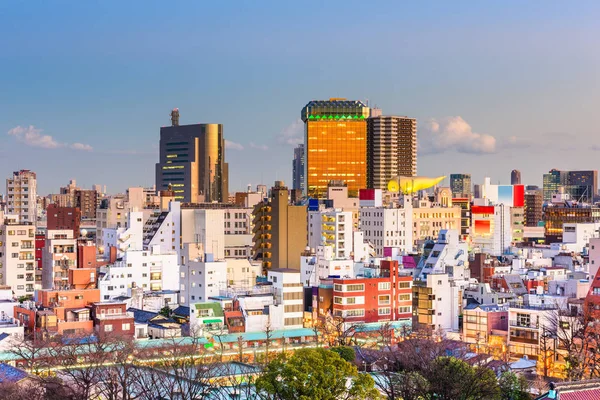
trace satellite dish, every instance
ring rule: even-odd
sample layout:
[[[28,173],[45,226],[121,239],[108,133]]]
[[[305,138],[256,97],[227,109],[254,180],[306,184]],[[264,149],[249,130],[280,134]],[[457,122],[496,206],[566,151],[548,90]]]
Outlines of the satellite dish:
[[[88,231],[85,229],[81,229],[80,232],[82,237],[87,237]]]

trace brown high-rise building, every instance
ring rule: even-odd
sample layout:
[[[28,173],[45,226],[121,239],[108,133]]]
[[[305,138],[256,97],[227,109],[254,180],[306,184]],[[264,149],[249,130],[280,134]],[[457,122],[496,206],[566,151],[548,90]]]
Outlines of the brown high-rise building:
[[[396,176],[416,176],[417,172],[417,122],[415,118],[396,116],[383,116],[379,115],[368,118],[367,125],[367,187],[378,189],[387,189],[388,182]]]
[[[304,169],[305,189],[310,197],[317,198],[324,198],[327,193],[328,183],[333,180],[343,180],[347,185],[350,196],[357,197],[359,189],[366,188],[367,180],[367,148],[366,144],[367,134],[367,119],[370,114],[369,107],[359,101],[350,101],[345,99],[333,98],[325,101],[318,100],[309,102],[301,111],[301,117],[305,124]]]
[[[300,269],[300,256],[305,251],[307,244],[307,206],[300,206],[290,205],[288,200],[289,194],[288,188],[284,186],[282,182],[277,182],[271,190],[270,199],[257,204],[254,209],[254,253],[263,263],[263,270],[274,268],[285,268]]]
[[[179,201],[196,203],[201,202],[228,202],[229,198],[228,187],[228,165],[225,161],[225,143],[222,124],[205,124],[179,125],[179,111],[175,109],[172,113],[172,126],[160,128],[159,163],[156,164],[156,190],[166,190],[170,184],[175,194],[175,199]]]
[[[525,192],[524,199],[524,208],[525,226],[532,227],[538,226],[538,224],[542,221],[543,217],[543,190],[530,190]]]
[[[79,237],[81,213],[78,207],[60,207],[55,204],[50,204],[47,208],[46,212],[47,214],[47,231],[56,230],[72,230],[75,238]]]
[[[75,192],[75,207],[79,208],[81,212],[81,217],[84,219],[96,219],[96,212],[98,201],[98,194],[95,190],[91,190],[77,189]]]

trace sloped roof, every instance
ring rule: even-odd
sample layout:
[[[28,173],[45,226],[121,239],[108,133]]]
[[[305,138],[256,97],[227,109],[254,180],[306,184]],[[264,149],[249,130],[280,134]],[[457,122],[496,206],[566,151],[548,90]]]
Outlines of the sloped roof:
[[[137,323],[149,323],[168,322],[177,323],[173,319],[165,317],[165,316],[155,312],[152,312],[129,307],[127,311],[134,313],[134,321]]]
[[[16,383],[28,377],[28,374],[22,370],[0,362],[0,383],[10,382],[12,383]]]
[[[185,317],[189,317],[190,315],[190,308],[186,306],[179,306],[173,310],[173,314],[178,316]]]

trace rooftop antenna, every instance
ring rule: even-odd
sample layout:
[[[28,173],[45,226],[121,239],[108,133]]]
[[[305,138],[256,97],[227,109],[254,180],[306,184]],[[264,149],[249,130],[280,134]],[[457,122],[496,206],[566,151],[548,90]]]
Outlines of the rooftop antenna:
[[[174,108],[170,113],[172,126],[179,126],[179,116],[180,116],[178,108]]]

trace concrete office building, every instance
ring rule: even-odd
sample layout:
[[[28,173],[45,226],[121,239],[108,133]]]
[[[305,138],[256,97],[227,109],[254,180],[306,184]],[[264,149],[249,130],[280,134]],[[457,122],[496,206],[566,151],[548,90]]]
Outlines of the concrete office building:
[[[225,143],[222,124],[205,124],[179,125],[179,112],[176,108],[171,114],[172,126],[162,127],[160,133],[159,161],[156,165],[156,190],[165,190],[171,185],[175,195],[175,199],[184,202],[227,202],[229,197],[228,188],[228,165],[225,161]]]
[[[452,198],[466,198],[470,199],[472,194],[471,189],[471,174],[450,174],[450,186],[452,193]]]
[[[7,213],[13,215],[18,215],[20,223],[31,223],[35,224],[37,220],[37,186],[36,173],[28,170],[14,171],[12,177],[6,180]]]
[[[378,189],[387,189],[388,181],[397,176],[416,176],[417,172],[417,122],[415,118],[396,116],[383,116],[373,116],[367,120],[367,187]]]
[[[358,190],[366,187],[367,179],[367,148],[366,144],[367,134],[367,119],[370,115],[369,107],[359,101],[354,101],[338,98],[332,98],[328,100],[317,100],[309,102],[301,111],[301,117],[305,125],[305,172],[306,190],[309,196],[316,198],[325,198],[328,183],[333,180],[340,180],[346,182],[350,196],[358,197]]]

